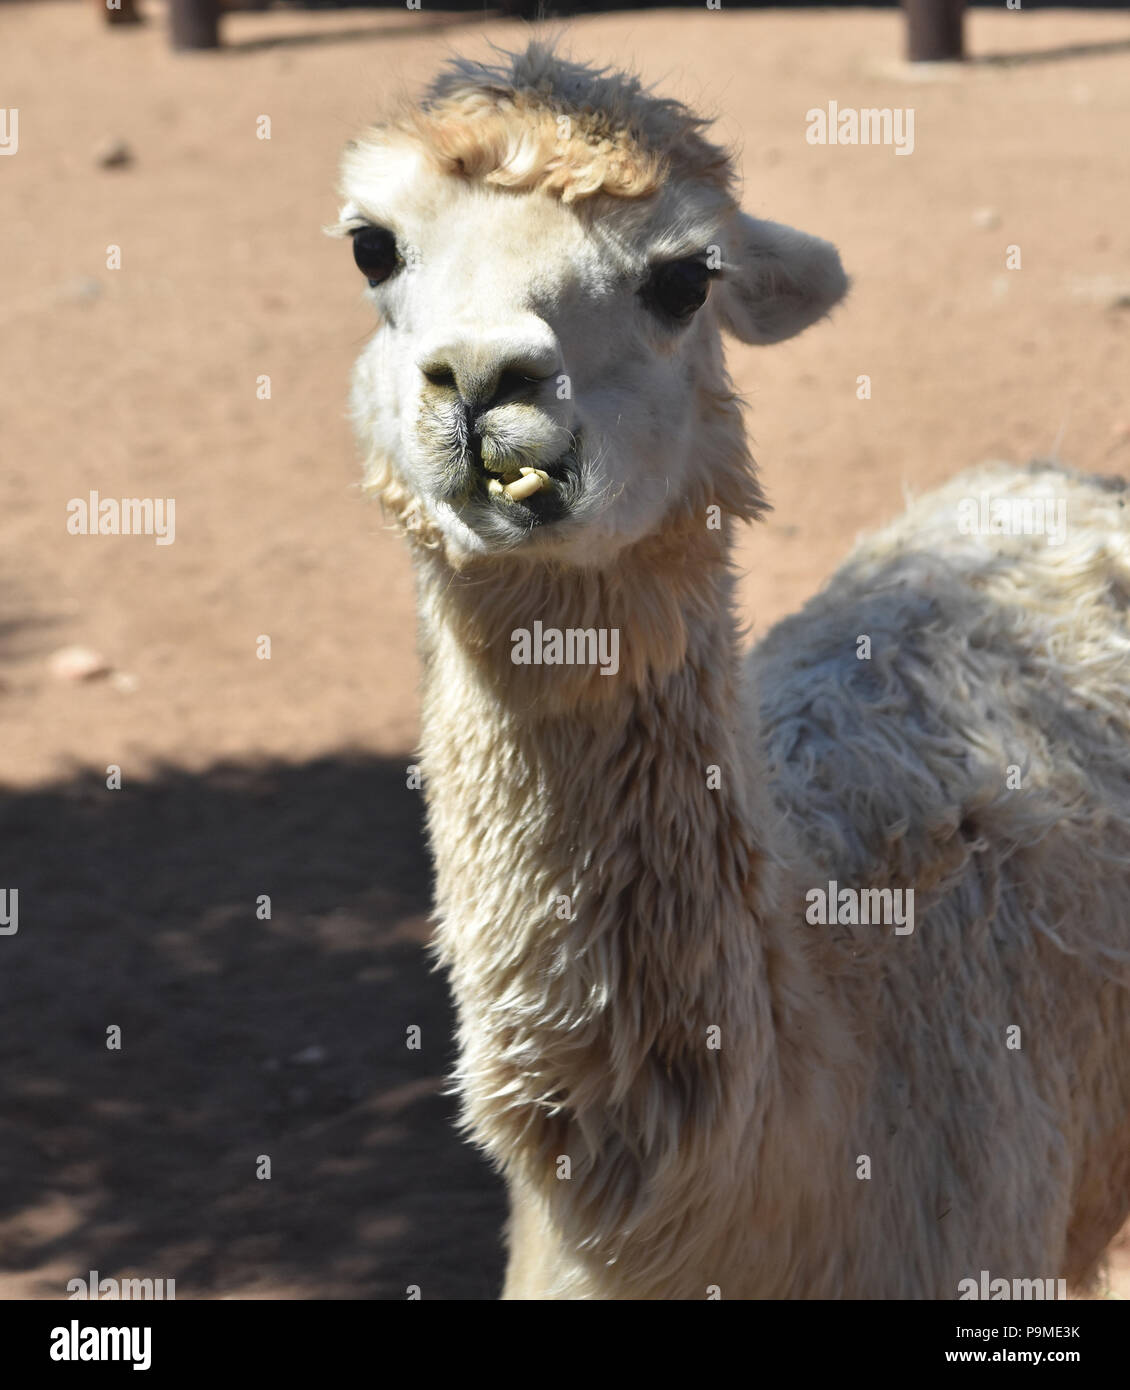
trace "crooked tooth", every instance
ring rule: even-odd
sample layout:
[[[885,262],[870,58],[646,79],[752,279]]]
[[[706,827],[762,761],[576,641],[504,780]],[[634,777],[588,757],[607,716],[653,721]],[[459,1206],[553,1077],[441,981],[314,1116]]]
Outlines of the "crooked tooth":
[[[540,491],[548,479],[534,470],[526,471],[516,481],[505,486],[504,491],[512,500],[519,501],[531,496]]]
[[[551,480],[549,475],[546,471],[539,468],[528,466],[521,466],[519,472],[522,476],[536,475],[541,478],[544,484],[549,484]]]
[[[504,487],[502,483],[498,478],[493,477],[488,479],[487,484],[488,493],[492,495],[499,495],[503,493]]]

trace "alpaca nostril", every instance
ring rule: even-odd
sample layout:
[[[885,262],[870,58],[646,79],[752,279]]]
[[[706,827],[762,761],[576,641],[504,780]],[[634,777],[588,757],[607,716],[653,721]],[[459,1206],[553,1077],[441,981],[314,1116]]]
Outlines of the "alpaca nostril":
[[[431,384],[441,388],[458,390],[455,374],[451,368],[441,364],[428,364],[421,367],[421,371],[426,380]]]
[[[500,373],[491,396],[482,409],[488,409],[529,398],[545,378],[517,369],[505,369]]]

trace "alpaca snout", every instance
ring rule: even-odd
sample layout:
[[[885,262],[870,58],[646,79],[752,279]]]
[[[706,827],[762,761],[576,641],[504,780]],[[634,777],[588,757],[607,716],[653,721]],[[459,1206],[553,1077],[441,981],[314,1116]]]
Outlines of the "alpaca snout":
[[[575,440],[564,416],[571,406],[558,400],[554,384],[561,374],[562,358],[556,337],[544,321],[532,315],[492,327],[479,323],[451,329],[425,343],[417,359],[421,380],[421,443],[438,461],[441,472],[440,493],[451,500],[477,497],[490,505],[528,503],[536,494],[553,492],[553,467],[568,454]]]
[[[492,510],[521,504],[527,521],[555,519],[563,509],[550,503],[553,496],[576,472],[577,435],[562,415],[569,403],[556,404],[556,410],[527,398],[528,391],[508,391],[504,376],[496,384],[494,394],[484,406],[469,405],[456,385],[433,363],[422,394],[416,436],[422,457],[432,461],[435,496],[452,503],[477,502]]]

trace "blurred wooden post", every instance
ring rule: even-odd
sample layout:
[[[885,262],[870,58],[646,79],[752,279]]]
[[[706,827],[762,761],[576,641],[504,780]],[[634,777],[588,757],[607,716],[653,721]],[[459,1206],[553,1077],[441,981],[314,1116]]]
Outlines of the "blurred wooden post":
[[[135,0],[104,0],[97,0],[103,11],[105,21],[110,24],[139,24],[142,20],[142,15],[136,10]]]
[[[172,45],[174,49],[203,49],[219,47],[219,0],[170,0],[169,7]]]
[[[907,57],[911,62],[942,61],[955,61],[964,59],[963,28],[964,0],[901,0],[906,15]]]

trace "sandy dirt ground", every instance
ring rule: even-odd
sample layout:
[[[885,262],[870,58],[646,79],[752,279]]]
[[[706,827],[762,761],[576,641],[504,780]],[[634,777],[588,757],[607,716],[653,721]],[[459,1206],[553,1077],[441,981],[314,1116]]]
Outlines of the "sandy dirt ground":
[[[166,48],[163,10],[145,0],[146,26],[106,31],[86,4],[0,6],[1,105],[19,110],[19,152],[1,160],[0,657],[0,883],[20,888],[20,931],[0,939],[0,1296],[58,1298],[85,1271],[176,1279],[177,1297],[401,1297],[415,1283],[428,1298],[496,1296],[501,1268],[499,1182],[455,1133],[441,1083],[452,1056],[446,988],[423,954],[430,887],[418,795],[405,786],[418,726],[411,586],[407,557],[360,494],[345,410],[347,371],[371,324],[347,250],[319,232],[335,213],[335,167],[342,143],[396,91],[417,87],[447,52],[521,43],[521,23],[389,12],[271,12],[228,16],[223,52],[176,57]],[[742,603],[754,636],[820,586],[862,529],[896,514],[904,498],[983,458],[1058,454],[1081,468],[1130,473],[1130,22],[1120,13],[972,13],[968,66],[908,75],[896,12],[668,12],[586,16],[567,26],[576,55],[635,65],[665,91],[717,112],[722,136],[741,148],[748,208],[834,239],[855,282],[833,321],[778,349],[731,349],[775,513],[741,543]],[[915,108],[915,151],[806,144],[806,110],[843,105]],[[95,489],[104,497],[175,497],[175,539],[68,535],[67,503]],[[110,674],[77,683],[51,673],[50,654],[75,642],[99,652]],[[1130,1293],[1130,1243],[1122,1236],[1107,1295]],[[100,158],[115,139],[128,143],[130,162],[108,168]],[[121,766],[122,790],[105,789],[108,765]],[[109,1025],[122,1028],[121,1051],[104,1046]],[[273,1161],[269,1183],[254,1176],[261,1154]],[[422,1028],[422,1048],[404,1046],[408,1026]]]

